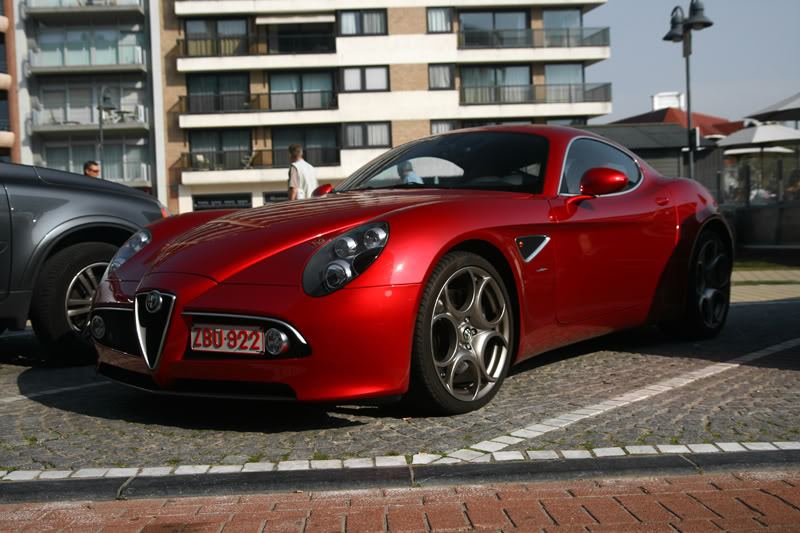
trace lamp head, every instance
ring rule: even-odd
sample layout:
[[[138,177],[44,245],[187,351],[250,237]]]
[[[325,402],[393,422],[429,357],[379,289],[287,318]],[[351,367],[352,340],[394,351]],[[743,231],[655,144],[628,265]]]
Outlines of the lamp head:
[[[668,33],[663,38],[663,40],[673,42],[680,42],[683,40],[684,26],[685,21],[683,11],[679,6],[673,9],[671,17],[671,27]]]
[[[700,0],[692,0],[689,9],[689,18],[684,22],[694,30],[701,30],[710,26],[714,23],[704,15],[704,6]]]

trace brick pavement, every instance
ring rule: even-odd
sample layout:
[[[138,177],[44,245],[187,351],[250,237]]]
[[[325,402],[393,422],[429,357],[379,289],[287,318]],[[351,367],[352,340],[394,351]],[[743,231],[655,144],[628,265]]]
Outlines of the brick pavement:
[[[169,531],[250,532],[333,532],[538,531],[591,532],[798,531],[800,527],[800,470],[667,477],[631,478],[422,488],[252,494],[222,496],[93,502],[35,503],[0,505],[0,531],[161,532]]]

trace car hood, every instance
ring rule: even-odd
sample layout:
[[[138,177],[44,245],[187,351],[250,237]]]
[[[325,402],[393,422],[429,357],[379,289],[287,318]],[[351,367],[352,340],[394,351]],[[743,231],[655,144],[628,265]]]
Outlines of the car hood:
[[[292,255],[292,260],[281,262],[287,267],[295,269],[292,273],[293,284],[300,282],[300,269],[313,251],[333,236],[356,225],[405,210],[431,204],[457,202],[466,198],[474,199],[483,195],[509,194],[480,191],[359,191],[340,193],[317,198],[272,204],[258,208],[233,212],[206,222],[182,234],[165,245],[155,258],[148,272],[167,272],[199,274],[221,282],[263,260],[283,253]]]

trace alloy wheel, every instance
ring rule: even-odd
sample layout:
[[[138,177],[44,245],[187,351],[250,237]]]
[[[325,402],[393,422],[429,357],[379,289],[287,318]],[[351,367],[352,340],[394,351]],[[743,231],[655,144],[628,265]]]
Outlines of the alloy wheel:
[[[462,401],[474,401],[486,395],[502,375],[509,352],[511,329],[507,306],[502,290],[495,279],[485,270],[476,266],[468,266],[458,270],[447,279],[436,298],[431,324],[431,351],[436,372],[442,385],[455,398]]]
[[[696,300],[700,316],[707,327],[713,329],[719,327],[725,318],[729,302],[731,264],[729,257],[722,243],[717,239],[711,239],[704,243],[699,253],[695,268]]]

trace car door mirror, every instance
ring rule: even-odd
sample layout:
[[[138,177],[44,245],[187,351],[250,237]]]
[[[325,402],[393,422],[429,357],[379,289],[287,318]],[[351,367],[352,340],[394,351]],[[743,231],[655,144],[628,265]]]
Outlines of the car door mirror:
[[[580,191],[581,195],[597,196],[611,194],[621,191],[628,185],[628,178],[623,172],[611,168],[601,167],[596,167],[588,170],[583,174],[580,183]]]
[[[331,192],[333,188],[331,184],[325,184],[318,186],[312,193],[312,197],[323,196]]]

